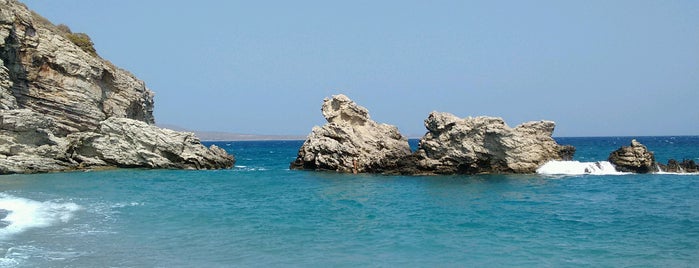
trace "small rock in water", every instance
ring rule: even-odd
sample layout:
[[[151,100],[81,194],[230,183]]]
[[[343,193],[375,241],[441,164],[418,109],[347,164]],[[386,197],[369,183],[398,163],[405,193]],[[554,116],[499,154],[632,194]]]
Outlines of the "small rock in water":
[[[634,139],[631,142],[630,146],[624,146],[612,152],[609,156],[608,161],[613,164],[616,170],[622,172],[647,173],[652,171],[656,168],[656,164],[654,154],[648,150],[648,148]]]

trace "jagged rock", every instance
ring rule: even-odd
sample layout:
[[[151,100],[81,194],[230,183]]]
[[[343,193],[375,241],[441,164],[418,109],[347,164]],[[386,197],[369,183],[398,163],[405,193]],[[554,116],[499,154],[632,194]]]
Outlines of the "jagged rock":
[[[370,119],[367,109],[358,105],[344,95],[335,95],[331,99],[326,98],[322,106],[322,113],[328,123],[321,127],[314,127],[299,151],[296,160],[290,164],[290,169],[327,170],[348,173],[352,172],[357,173],[367,172],[372,173],[379,173],[396,168],[399,161],[412,153],[406,138],[400,134],[395,126],[377,123]]]
[[[647,149],[644,145],[634,139],[631,142],[630,146],[623,146],[610,154],[608,160],[608,161],[614,165],[617,171],[623,172],[646,173],[656,170],[656,164],[654,154]]]
[[[575,151],[575,147],[558,145],[551,137],[555,124],[549,121],[529,122],[512,129],[507,126],[501,118],[483,117],[461,119],[451,114],[433,112],[424,123],[429,132],[421,139],[418,151],[412,154],[405,138],[392,126],[376,123],[369,119],[368,111],[363,107],[357,105],[344,95],[337,95],[330,99],[325,99],[322,110],[328,123],[322,127],[315,127],[299,151],[297,159],[291,163],[291,169],[334,170],[340,172],[365,172],[391,174],[463,174],[486,173],[533,173],[538,167],[551,160],[570,160]]]
[[[0,110],[0,174],[17,173],[27,173],[57,171],[68,170],[73,169],[76,165],[68,160],[66,153],[67,143],[64,139],[53,135],[53,130],[55,130],[55,125],[52,119],[43,115],[27,109],[20,109],[16,110]]]
[[[15,0],[0,0],[0,174],[60,171],[84,168],[103,167],[194,168],[200,169],[230,168],[236,160],[218,147],[205,148],[193,134],[176,132],[155,127],[153,113],[153,93],[145,87],[145,83],[126,71],[118,68],[95,54],[80,47],[68,39],[68,34]]]
[[[105,162],[109,165],[125,167],[172,168],[205,169],[230,168],[235,160],[223,150],[213,144],[210,148],[204,147],[193,133],[172,131],[168,129],[162,129],[143,122],[125,118],[117,118],[113,117],[101,122],[100,133],[85,132],[68,135],[70,143],[69,154],[80,162],[98,163]]]
[[[666,165],[659,164],[658,166],[662,169],[658,171],[670,172],[675,173],[695,173],[699,172],[699,167],[694,160],[690,159],[684,159],[680,162],[674,159],[670,159]]]
[[[419,143],[419,147],[414,156],[404,162],[401,173],[448,174],[505,173],[533,173],[540,166],[551,160],[570,160],[575,151],[575,147],[558,145],[551,136],[556,123],[549,121],[528,122],[513,128],[508,127],[501,118],[491,117],[460,118],[448,113],[432,112],[425,121],[425,125],[428,131]]]
[[[91,55],[73,43],[60,31],[48,21],[14,0],[0,0],[2,11],[0,15],[0,59],[3,65],[0,71],[0,108],[5,109],[27,108],[41,113],[53,118],[59,131],[54,134],[63,135],[79,131],[90,131],[99,127],[99,122],[111,117],[126,117],[154,124],[153,109],[153,93],[145,87],[145,83],[126,71],[118,68],[102,58]]]
[[[114,167],[178,168],[203,169],[230,168],[235,160],[223,150],[213,145],[209,148],[204,147],[192,133],[180,132],[158,128],[140,121],[126,118],[110,118],[101,122],[98,132],[77,132],[64,137],[54,136],[51,131],[57,127],[51,118],[26,109],[0,110],[0,174],[47,172],[91,168]]]

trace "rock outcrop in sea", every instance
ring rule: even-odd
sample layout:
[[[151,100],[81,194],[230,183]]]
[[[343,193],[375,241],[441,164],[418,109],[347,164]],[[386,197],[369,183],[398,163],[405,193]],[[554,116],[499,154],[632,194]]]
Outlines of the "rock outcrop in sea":
[[[633,138],[629,146],[623,146],[609,154],[608,160],[615,168],[617,171],[624,172],[641,173],[658,172],[681,173],[699,173],[699,167],[693,159],[684,159],[681,161],[674,159],[669,159],[666,165],[659,163],[655,160],[655,156],[653,152],[649,151],[647,147]]]
[[[327,170],[348,173],[380,173],[396,169],[399,161],[412,153],[406,137],[402,136],[395,126],[384,124],[380,124],[371,120],[367,109],[357,104],[344,95],[336,95],[324,100],[321,111],[328,123],[321,127],[314,127],[299,151],[296,160],[290,164],[290,169]]]
[[[555,124],[550,121],[529,122],[512,129],[507,126],[502,119],[493,117],[459,118],[451,114],[433,112],[424,123],[429,132],[420,141],[419,148],[415,153],[411,153],[406,138],[399,133],[396,127],[384,124],[379,124],[369,119],[368,111],[343,95],[337,95],[324,101],[322,112],[328,122],[324,127],[314,127],[308,138],[302,146],[295,161],[291,163],[291,169],[332,170],[339,172],[362,172],[392,174],[427,175],[440,174],[509,173],[534,173],[538,167],[551,160],[570,160],[575,151],[575,147],[558,145],[551,137]]]
[[[633,139],[629,146],[623,146],[609,154],[608,161],[613,164],[616,170],[622,172],[645,173],[656,171],[656,164],[653,152],[649,151],[646,146]]]
[[[82,168],[106,167],[195,168],[225,168],[233,166],[234,158],[216,147],[206,148],[190,133],[180,133],[155,127],[153,113],[153,93],[145,87],[145,83],[126,71],[99,57],[91,47],[87,35],[71,33],[54,25],[16,0],[0,0],[0,174],[58,171]]]
[[[571,160],[575,151],[575,147],[558,145],[552,137],[555,125],[553,121],[544,121],[528,122],[513,128],[508,127],[501,118],[491,117],[460,118],[448,113],[432,112],[425,121],[425,126],[428,131],[420,141],[418,149],[411,159],[405,163],[402,173],[451,174],[506,173],[533,173],[541,166],[550,160]]]
[[[690,159],[684,159],[681,161],[674,159],[669,159],[667,165],[660,164],[656,165],[661,169],[657,171],[676,173],[699,173],[699,166],[694,160]]]

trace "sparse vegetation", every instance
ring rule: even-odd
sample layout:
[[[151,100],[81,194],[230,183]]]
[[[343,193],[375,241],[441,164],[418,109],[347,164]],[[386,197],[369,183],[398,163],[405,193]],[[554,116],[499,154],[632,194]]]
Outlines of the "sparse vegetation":
[[[65,24],[61,24],[55,25],[47,19],[31,10],[31,13],[34,19],[34,22],[44,26],[65,37],[84,51],[94,56],[98,57],[96,50],[93,43],[88,35],[84,33],[73,33],[69,27]]]
[[[49,20],[39,14],[35,12],[30,10],[32,16],[34,21],[34,23],[38,23],[38,24],[46,26],[47,25],[53,25]]]
[[[87,34],[83,33],[68,33],[64,35],[67,38],[72,42],[82,49],[84,51],[94,56],[97,56],[97,53],[94,47],[94,45],[90,38]]]
[[[62,24],[58,24],[57,26],[56,24],[56,29],[60,32],[64,34],[71,34],[72,32],[68,25]]]

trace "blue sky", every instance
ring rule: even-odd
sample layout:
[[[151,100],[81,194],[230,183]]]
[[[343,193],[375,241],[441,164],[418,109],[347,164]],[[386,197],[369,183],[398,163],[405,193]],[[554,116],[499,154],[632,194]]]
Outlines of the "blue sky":
[[[557,122],[555,136],[660,135],[699,135],[699,1],[338,1],[242,1],[28,0],[22,2],[56,24],[68,24],[74,32],[85,32],[91,36],[99,55],[132,72],[156,93],[155,116],[158,124],[173,124],[192,129],[241,133],[306,135],[313,126],[325,123],[320,111],[323,98],[342,92],[369,110],[375,121],[397,125],[404,135],[420,136],[425,132],[423,121],[431,111],[446,111],[462,117],[486,115],[503,117],[511,127],[526,121],[546,119]]]

